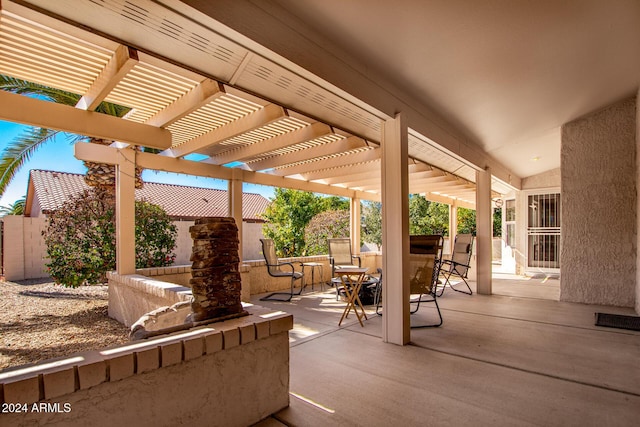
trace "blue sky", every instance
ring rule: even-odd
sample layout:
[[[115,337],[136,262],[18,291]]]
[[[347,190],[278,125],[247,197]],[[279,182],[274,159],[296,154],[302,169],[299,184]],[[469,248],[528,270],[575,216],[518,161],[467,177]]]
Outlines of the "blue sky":
[[[63,136],[44,145],[33,154],[30,160],[21,167],[0,199],[0,206],[8,206],[26,195],[28,182],[29,170],[36,169],[85,174],[86,170],[82,162],[76,159],[73,154],[73,146]],[[227,190],[227,181],[200,177],[194,177],[186,175],[144,170],[143,175],[144,182],[156,182]],[[4,150],[14,138],[22,132],[25,126],[8,122],[0,121],[0,152]],[[272,198],[274,190],[272,187],[249,184],[244,184],[244,191],[261,194],[268,198]]]

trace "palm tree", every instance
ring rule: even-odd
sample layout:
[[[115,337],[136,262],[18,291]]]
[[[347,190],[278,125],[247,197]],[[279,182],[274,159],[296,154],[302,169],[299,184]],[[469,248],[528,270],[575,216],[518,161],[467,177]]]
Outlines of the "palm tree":
[[[0,216],[13,215],[24,215],[24,210],[26,202],[26,197],[23,197],[12,204],[5,206],[0,207]]]
[[[55,130],[35,127],[31,127],[18,136],[4,149],[0,158],[0,195],[2,195],[21,166],[30,159],[33,154],[40,147],[51,140],[59,134],[64,134],[70,143],[90,140],[90,142],[105,145],[110,145],[112,141],[105,140],[67,133]],[[36,97],[46,100],[71,106],[75,106],[80,99],[80,95],[0,74],[0,89],[13,93]],[[94,186],[113,187],[115,182],[115,168],[111,165],[99,164],[84,162],[88,169],[85,179],[88,185]],[[106,102],[102,102],[95,111],[122,118],[131,108]],[[143,186],[140,178],[141,170],[136,169],[136,188]]]

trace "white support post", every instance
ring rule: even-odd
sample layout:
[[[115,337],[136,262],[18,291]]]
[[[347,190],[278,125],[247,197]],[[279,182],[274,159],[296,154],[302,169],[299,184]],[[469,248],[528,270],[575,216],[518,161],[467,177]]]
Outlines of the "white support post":
[[[449,206],[449,241],[450,243],[449,248],[451,254],[454,247],[455,236],[457,235],[457,209],[458,209],[456,200]]]
[[[240,170],[233,169],[232,179],[228,181],[228,195],[229,199],[228,206],[229,215],[234,218],[238,229],[238,237],[239,241],[238,252],[241,262],[243,258],[242,254],[243,246],[243,235],[242,231],[243,223],[243,214],[242,210],[243,204],[243,182],[241,178],[242,175]]]
[[[361,206],[360,199],[356,198],[350,198],[350,232],[352,247],[352,254],[360,253],[361,245]]]
[[[384,315],[382,319],[382,333],[383,341],[400,345],[407,345],[410,339],[409,286],[409,226],[408,203],[408,130],[405,119],[400,113],[393,119],[383,122],[382,145],[382,226],[383,269],[384,277],[383,295]]]
[[[136,151],[132,149],[126,148],[117,151],[120,158],[116,165],[116,267],[117,273],[122,275],[129,274],[135,274],[135,181]]]
[[[491,192],[491,174],[489,168],[484,171],[476,171],[476,231],[477,289],[477,294],[491,295],[492,291],[492,215]]]

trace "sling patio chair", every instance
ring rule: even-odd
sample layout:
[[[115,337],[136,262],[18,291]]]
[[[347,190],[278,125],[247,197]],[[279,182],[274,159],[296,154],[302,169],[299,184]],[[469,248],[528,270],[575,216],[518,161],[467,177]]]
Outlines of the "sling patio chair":
[[[437,300],[437,287],[442,257],[443,245],[443,237],[439,235],[419,235],[417,236],[410,236],[410,258],[409,262],[411,271],[413,271],[413,276],[410,281],[410,294],[419,296],[410,300],[410,304],[416,304],[415,309],[409,312],[413,314],[419,310],[421,303],[434,303],[439,319],[438,323],[422,325],[412,325],[411,328],[416,328],[437,327],[443,324],[443,320]]]
[[[374,304],[376,307],[376,314],[381,316],[382,314],[381,308],[382,304],[382,286],[383,274],[381,268],[377,268],[378,277],[370,276],[370,279],[375,281],[367,287],[373,291],[374,299]]]
[[[303,275],[303,271],[296,271],[293,262],[280,262],[277,257],[274,243],[272,239],[261,239],[263,253],[266,263],[268,274],[273,277],[291,277],[290,292],[275,292],[261,298],[262,301],[271,300],[289,302],[294,295],[301,295],[303,288],[302,282]],[[295,282],[300,279],[300,290],[296,293],[294,292]],[[287,296],[286,300],[278,296]],[[302,268],[302,263],[296,262],[300,264]]]
[[[331,267],[331,276],[332,278],[331,283],[336,287],[336,300],[339,300],[339,289],[341,286],[341,282],[339,278],[336,278],[336,271],[341,268],[345,268],[361,267],[361,259],[358,255],[353,255],[351,249],[351,242],[349,238],[328,238],[329,255],[329,259]],[[357,259],[357,264],[353,262]]]
[[[451,259],[442,261],[442,266],[440,271],[444,279],[444,283],[441,288],[438,296],[442,296],[446,287],[448,286],[455,291],[467,294],[472,296],[472,291],[466,279],[470,266],[472,251],[473,240],[474,238],[472,234],[458,234],[455,239],[453,251]],[[452,284],[450,280],[451,276],[460,278],[461,282]],[[466,286],[467,290],[456,289],[453,285],[458,285],[462,283]]]

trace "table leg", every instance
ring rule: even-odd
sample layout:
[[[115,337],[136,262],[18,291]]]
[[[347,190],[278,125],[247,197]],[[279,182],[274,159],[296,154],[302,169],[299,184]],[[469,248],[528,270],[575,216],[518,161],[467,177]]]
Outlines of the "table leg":
[[[339,327],[342,322],[348,315],[352,307],[356,315],[361,326],[363,326],[362,317],[367,319],[365,310],[359,298],[359,289],[361,288],[364,275],[361,275],[355,280],[348,276],[341,276],[341,280],[344,286],[346,297],[347,295],[347,304],[339,322]],[[359,305],[362,311],[362,315],[358,312],[357,305]]]

